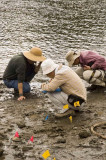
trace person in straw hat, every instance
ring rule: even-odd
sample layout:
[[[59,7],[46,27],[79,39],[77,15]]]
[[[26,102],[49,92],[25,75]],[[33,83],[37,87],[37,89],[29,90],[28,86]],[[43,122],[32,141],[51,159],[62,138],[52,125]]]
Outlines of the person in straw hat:
[[[46,59],[46,60],[42,62],[41,67],[43,71],[43,74],[48,76],[51,79],[49,83],[43,83],[41,87],[42,89],[43,90],[48,92],[48,95],[50,99],[56,107],[62,111],[66,111],[62,113],[56,113],[55,116],[59,118],[60,117],[62,117],[75,114],[75,110],[77,111],[81,108],[82,104],[86,101],[87,97],[86,96],[86,90],[84,85],[82,81],[78,75],[69,67],[61,64],[57,64],[53,62],[54,61],[50,59]]]
[[[13,56],[13,57],[9,62],[3,76],[3,80],[5,85],[9,88],[14,88],[15,91],[18,91],[19,95],[19,96],[18,100],[20,101],[26,98],[25,97],[23,94],[26,93],[30,92],[30,87],[29,83],[35,75],[39,71],[41,63],[45,60],[45,58],[42,54],[42,50],[36,46],[29,51],[25,52],[22,54],[17,55]],[[39,63],[37,66],[36,63],[39,62]]]
[[[89,50],[81,51],[74,51],[73,50],[69,51],[66,55],[66,59],[69,65],[69,66],[76,65],[81,65],[81,67],[79,67],[76,69],[76,73],[83,79],[87,81],[88,83],[92,84],[91,86],[86,89],[89,91],[93,91],[97,89],[101,89],[101,88],[105,89],[106,85],[106,58],[101,55],[100,55],[97,53]]]

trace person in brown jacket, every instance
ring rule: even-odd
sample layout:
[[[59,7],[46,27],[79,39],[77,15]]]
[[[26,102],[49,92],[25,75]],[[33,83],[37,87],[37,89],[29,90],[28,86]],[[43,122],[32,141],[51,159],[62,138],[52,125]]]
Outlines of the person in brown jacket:
[[[43,88],[41,89],[47,91],[50,99],[53,103],[55,105],[59,107],[61,107],[61,109],[65,107],[65,105],[68,106],[68,109],[64,111],[66,112],[61,113],[57,113],[56,116],[59,117],[63,117],[63,116],[75,114],[75,110],[79,110],[84,102],[85,102],[87,98],[86,91],[85,87],[81,79],[70,67],[60,64],[61,65],[56,64],[50,59],[46,59],[46,60],[42,62],[41,66],[43,71],[43,74],[46,75],[51,79],[49,83],[43,83],[41,87]],[[57,89],[60,88],[61,90],[60,92],[56,92],[56,88]]]

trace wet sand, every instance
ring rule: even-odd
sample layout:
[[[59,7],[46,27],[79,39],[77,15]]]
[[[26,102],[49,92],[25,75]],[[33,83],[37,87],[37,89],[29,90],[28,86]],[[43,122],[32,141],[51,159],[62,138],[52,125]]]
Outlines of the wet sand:
[[[13,97],[12,99],[0,102],[0,120],[1,118],[0,125],[0,143],[3,143],[1,147],[4,151],[2,156],[0,156],[0,160],[6,159],[7,160],[38,160],[43,159],[42,154],[47,150],[49,150],[51,156],[47,160],[51,160],[55,157],[58,160],[85,160],[83,159],[92,160],[106,160],[106,140],[100,138],[90,132],[90,127],[94,124],[98,122],[106,121],[106,109],[105,111],[106,103],[106,92],[97,91],[92,93],[88,93],[88,101],[86,105],[82,108],[81,112],[77,113],[73,118],[72,124],[69,117],[58,119],[53,114],[58,110],[55,105],[54,107],[48,99],[47,95],[42,94],[39,96],[31,94],[27,96],[26,100],[21,102],[17,102],[17,97]],[[98,132],[106,136],[106,126],[102,126],[97,128]],[[19,142],[11,141],[15,134],[17,130],[19,134]],[[27,144],[32,135],[34,139],[33,143]],[[48,116],[47,120],[44,119]],[[11,90],[11,94],[13,93]],[[2,154],[2,149],[1,152]]]

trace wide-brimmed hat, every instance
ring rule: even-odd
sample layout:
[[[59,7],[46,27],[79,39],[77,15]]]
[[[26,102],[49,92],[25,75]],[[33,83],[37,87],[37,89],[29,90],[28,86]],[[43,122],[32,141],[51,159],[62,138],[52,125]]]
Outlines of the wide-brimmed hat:
[[[28,59],[32,61],[40,61],[41,62],[45,60],[46,59],[42,54],[42,50],[40,48],[36,47],[33,48],[29,51],[23,53],[24,56]]]
[[[46,75],[50,73],[55,70],[58,65],[54,63],[52,59],[45,59],[47,60],[43,61],[41,65],[42,69],[44,75]]]
[[[78,58],[80,55],[80,51],[71,51],[73,50],[69,51],[66,55],[66,57],[65,57],[68,62],[68,65],[71,66],[72,66],[76,58]]]

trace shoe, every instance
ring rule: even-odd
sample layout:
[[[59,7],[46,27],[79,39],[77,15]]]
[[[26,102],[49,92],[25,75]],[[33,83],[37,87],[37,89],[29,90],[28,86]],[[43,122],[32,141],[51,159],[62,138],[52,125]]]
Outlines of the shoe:
[[[60,118],[65,117],[70,115],[74,116],[75,115],[75,111],[71,109],[69,109],[63,113],[57,113],[56,112],[55,117]]]
[[[87,91],[93,91],[97,89],[97,85],[92,85],[89,87],[87,87]]]

